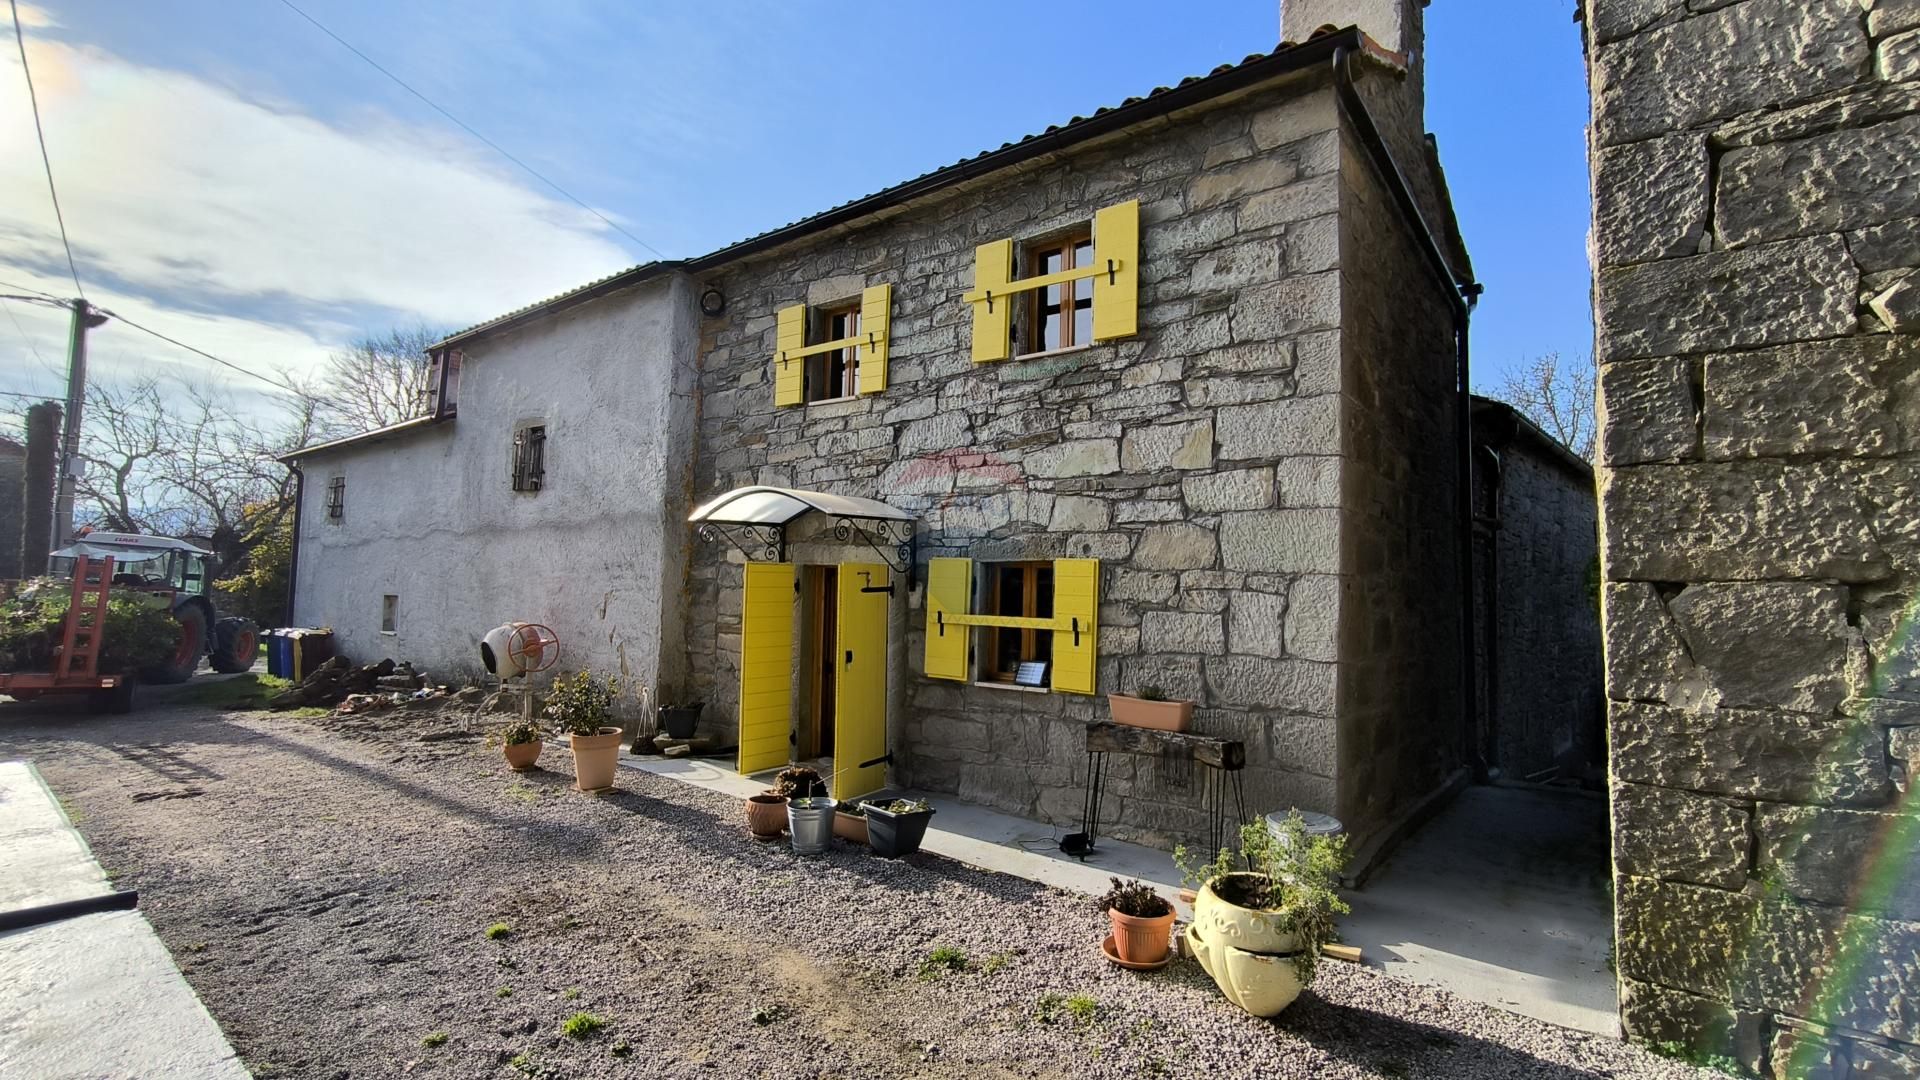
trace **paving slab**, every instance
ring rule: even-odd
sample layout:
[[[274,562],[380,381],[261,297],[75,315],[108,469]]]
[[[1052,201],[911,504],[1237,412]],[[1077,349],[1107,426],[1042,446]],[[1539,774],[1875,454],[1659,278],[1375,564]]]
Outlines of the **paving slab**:
[[[29,762],[0,762],[0,857],[7,871],[0,875],[0,912],[9,912],[105,894],[114,890],[83,839]]]

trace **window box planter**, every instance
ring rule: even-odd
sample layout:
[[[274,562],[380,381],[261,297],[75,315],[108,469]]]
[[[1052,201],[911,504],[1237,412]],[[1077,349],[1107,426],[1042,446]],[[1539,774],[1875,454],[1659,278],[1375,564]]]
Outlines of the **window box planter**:
[[[869,842],[868,821],[857,805],[851,810],[836,808],[833,827],[834,835],[851,843],[864,846]]]
[[[1190,701],[1155,700],[1127,695],[1110,693],[1108,697],[1113,722],[1140,728],[1178,732],[1186,732],[1191,728],[1194,703]]]
[[[888,858],[897,858],[919,851],[934,810],[930,808],[897,812],[886,808],[887,804],[878,802],[863,803],[867,824],[869,845],[876,854]]]

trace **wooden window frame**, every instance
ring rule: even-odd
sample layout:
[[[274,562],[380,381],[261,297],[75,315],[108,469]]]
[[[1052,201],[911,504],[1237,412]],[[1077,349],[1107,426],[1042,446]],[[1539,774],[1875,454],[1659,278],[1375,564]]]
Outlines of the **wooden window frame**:
[[[985,570],[983,603],[977,606],[981,614],[1032,618],[1045,617],[1040,614],[1040,570],[1046,570],[1050,576],[1054,565],[1051,559],[980,563]],[[983,639],[978,654],[977,676],[981,681],[1014,684],[1018,665],[1043,659],[1039,645],[1044,634],[1049,647],[1044,658],[1051,666],[1051,630],[982,627],[980,631]],[[1021,611],[1016,612],[1000,611],[1001,578],[1005,570],[1014,568],[1028,571],[1023,575]],[[1000,670],[1001,635],[1018,635],[1020,644],[1014,670]],[[1046,605],[1048,614],[1053,611],[1053,597],[1049,594]]]
[[[326,502],[327,516],[329,520],[338,521],[344,519],[344,495],[346,478],[342,474],[329,477]]]
[[[1047,287],[1028,290],[1024,310],[1025,326],[1019,329],[1019,356],[1030,356],[1093,344],[1092,317],[1093,295],[1091,278],[1050,287],[1061,291],[1060,343],[1047,345],[1044,338]],[[1024,248],[1024,268],[1028,277],[1079,268],[1075,254],[1083,247],[1090,266],[1094,256],[1091,223],[1046,240],[1029,242]],[[1083,307],[1089,313],[1087,341],[1077,340],[1075,313]],[[1059,256],[1062,264],[1053,270],[1045,268],[1045,258]]]
[[[804,358],[802,404],[807,405],[844,401],[858,396],[858,372],[860,364],[860,348],[855,346],[811,355]],[[861,299],[814,309],[809,345],[857,336],[863,321]],[[837,392],[816,395],[816,388],[831,385],[830,373],[835,362],[843,364]],[[848,320],[836,327],[836,320]]]
[[[522,493],[536,493],[544,489],[544,450],[547,440],[546,426],[544,422],[536,423],[529,422],[516,427],[512,446],[511,490]]]

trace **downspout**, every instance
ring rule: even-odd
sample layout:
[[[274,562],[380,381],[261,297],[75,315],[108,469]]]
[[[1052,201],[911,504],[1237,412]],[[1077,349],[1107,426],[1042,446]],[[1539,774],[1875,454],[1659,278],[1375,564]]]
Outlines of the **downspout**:
[[[296,463],[285,462],[295,479],[295,501],[289,562],[285,618],[287,625],[294,625],[297,579],[301,534],[302,514],[304,502],[304,473]]]
[[[1472,760],[1476,709],[1476,666],[1473,641],[1474,579],[1472,560],[1473,523],[1471,479],[1472,466],[1469,327],[1471,312],[1484,288],[1479,283],[1458,281],[1440,244],[1422,214],[1407,181],[1353,83],[1349,63],[1352,49],[1344,44],[1336,49],[1332,61],[1332,78],[1338,102],[1397,205],[1405,222],[1413,231],[1451,306],[1456,354],[1456,528],[1459,553],[1460,689],[1463,714],[1462,741],[1468,760]]]

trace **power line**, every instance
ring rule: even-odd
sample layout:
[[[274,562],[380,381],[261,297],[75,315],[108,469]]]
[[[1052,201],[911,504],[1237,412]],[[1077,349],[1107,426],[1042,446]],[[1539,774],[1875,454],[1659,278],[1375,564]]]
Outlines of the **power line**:
[[[13,391],[6,391],[0,390],[0,396],[16,397],[26,399],[58,402],[62,397],[58,394],[41,394]]]
[[[608,226],[660,258],[665,259],[665,255],[521,160],[439,105],[315,19],[289,0],[280,0],[284,5],[406,91],[472,136],[574,203],[598,218]]]
[[[60,298],[49,293],[29,287],[5,281],[0,281],[0,287],[3,287],[21,290],[25,292],[35,293],[42,297],[58,302],[65,303]]]
[[[11,303],[3,305],[9,319],[24,342],[28,344],[36,360],[44,367],[46,363],[43,356],[38,352],[37,347],[18,322],[13,312]],[[0,297],[0,299],[12,299],[5,297]]]
[[[98,308],[99,313],[113,318],[128,326],[213,361],[234,371],[272,386],[275,390],[284,392],[286,388],[268,377],[257,373],[135,322],[110,310]]]
[[[16,0],[9,0],[18,49],[28,90],[40,150],[49,186],[49,190],[71,274],[80,296],[84,300],[86,295],[81,285],[59,202],[37,103],[37,97],[33,83],[24,43],[23,31]]]

